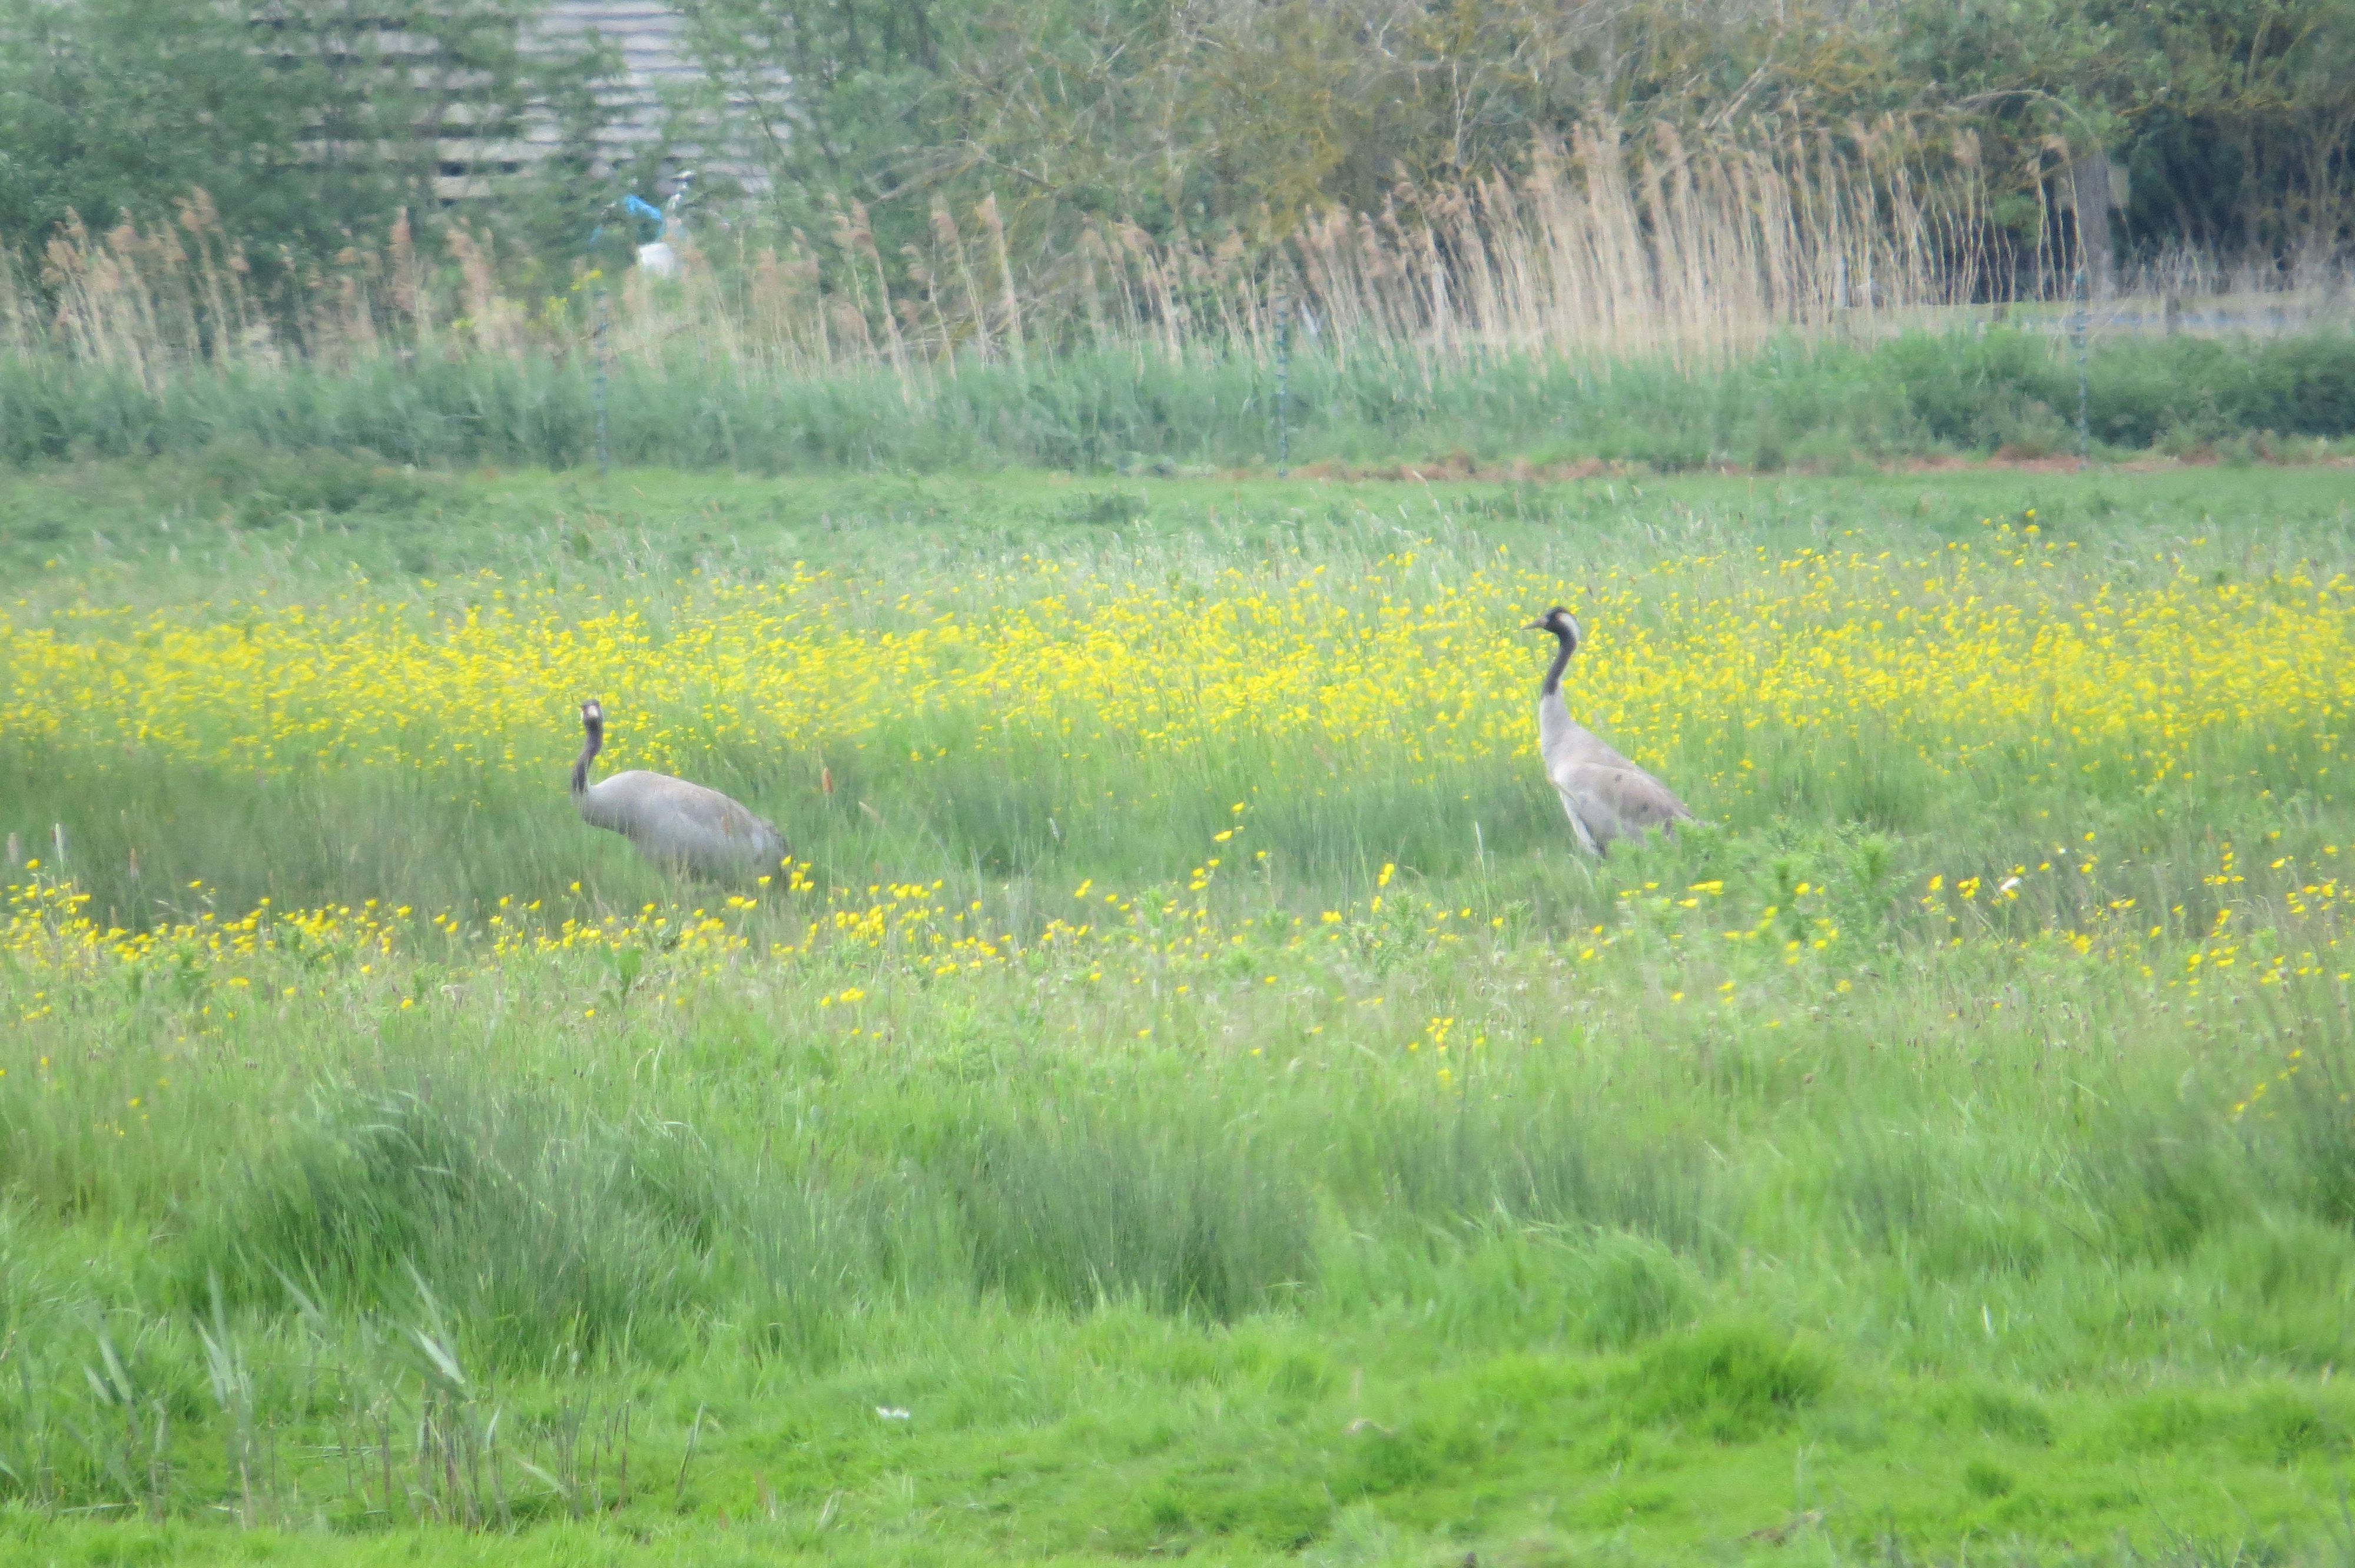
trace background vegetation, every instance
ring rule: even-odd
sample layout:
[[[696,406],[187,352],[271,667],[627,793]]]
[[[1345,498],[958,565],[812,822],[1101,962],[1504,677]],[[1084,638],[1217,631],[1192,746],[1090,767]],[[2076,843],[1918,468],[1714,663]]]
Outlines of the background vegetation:
[[[2132,173],[2123,241],[2131,256],[2189,249],[2273,254],[2339,243],[2349,217],[2349,16],[2329,4],[2012,5],[1822,6],[1611,0],[1575,6],[1487,0],[1462,4],[1074,5],[1005,9],[949,0],[709,0],[692,9],[714,77],[789,129],[776,143],[783,201],[812,193],[902,207],[890,238],[910,238],[922,217],[908,197],[995,187],[1039,230],[1065,210],[1134,217],[1152,230],[1280,229],[1325,206],[1370,212],[1520,168],[1530,145],[1605,122],[1717,134],[1745,126],[1826,132],[1859,145],[1927,125],[1941,156],[1984,164],[2006,199],[1995,220],[2024,255],[2033,251],[2056,139],[2105,150]],[[783,93],[761,73],[782,58],[808,90]]]
[[[711,82],[708,111],[740,121],[767,190],[748,210],[780,229],[826,228],[838,209],[863,205],[887,256],[924,237],[937,204],[961,213],[995,192],[1016,228],[1023,258],[1087,218],[1133,220],[1157,238],[1276,237],[1324,208],[1375,213],[1523,171],[1531,147],[1612,126],[1670,125],[1685,135],[1827,133],[1857,149],[1919,127],[1937,157],[1979,164],[2006,204],[1992,220],[2032,254],[2059,139],[2115,157],[2132,174],[2121,242],[2130,257],[2183,249],[2274,257],[2335,249],[2348,233],[2355,98],[2344,0],[2174,0],[2162,5],[1763,5],[1734,0],[1606,0],[1570,6],[1494,0],[1453,5],[1000,3],[996,0],[695,0],[685,43]],[[343,232],[383,234],[402,205],[422,218],[423,165],[331,154],[412,121],[501,132],[535,101],[577,132],[597,122],[591,86],[618,69],[613,56],[569,53],[533,34],[538,7],[519,0],[421,8],[285,5],[253,22],[196,0],[54,7],[19,0],[0,15],[0,236],[36,249],[73,212],[91,227],[163,220],[199,184],[258,259],[286,246],[297,265],[332,259]],[[578,243],[526,199],[506,204],[542,249]],[[560,156],[540,180],[579,207],[584,165]]]
[[[1332,461],[1806,466],[2065,446],[2076,397],[2054,300],[2088,260],[2150,296],[2128,312],[2096,300],[2088,425],[2105,449],[2177,450],[2347,433],[2343,270],[2354,106],[2336,0],[2278,6],[1843,8],[1482,0],[1458,6],[996,5],[992,0],[700,1],[681,14],[704,79],[628,166],[610,168],[617,55],[552,36],[534,10],[483,2],[414,16],[302,5],[252,23],[208,4],[59,7],[25,1],[0,17],[0,458],[184,453],[216,439],[291,450],[348,446],[396,463],[587,462],[602,394],[621,461],[755,469],[992,463],[1103,468]],[[633,267],[623,192],[660,193],[672,146],[733,147],[673,236],[682,269],[667,281]],[[437,201],[434,172],[455,146],[488,168],[494,200]],[[2321,333],[2251,355],[2120,339]]]
[[[628,265],[630,228],[610,207],[627,189],[660,196],[677,146],[727,147],[681,239],[687,281],[662,290],[639,276],[615,297],[613,343],[623,360],[680,346],[771,376],[858,366],[906,376],[1076,348],[1270,355],[1283,334],[1309,358],[1376,349],[1423,362],[1487,355],[1719,364],[1778,334],[1875,336],[1935,305],[2065,294],[2081,260],[2170,295],[2254,286],[2300,290],[2300,318],[2331,288],[2348,231],[2355,104],[2339,0],[2264,5],[1768,7],[1624,0],[1570,7],[1488,0],[1451,6],[996,5],[995,0],[702,0],[685,8],[684,45],[706,80],[624,166],[609,167],[618,55],[551,35],[533,7],[485,1],[410,14],[298,5],[250,22],[198,0],[57,7],[25,0],[0,10],[0,353],[132,367],[145,381],[178,366],[587,355],[605,286]],[[496,196],[444,207],[432,177],[463,147]]]

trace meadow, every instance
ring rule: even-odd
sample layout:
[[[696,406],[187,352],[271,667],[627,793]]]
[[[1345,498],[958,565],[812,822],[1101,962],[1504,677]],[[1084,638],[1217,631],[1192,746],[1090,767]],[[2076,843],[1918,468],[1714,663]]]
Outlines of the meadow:
[[[2355,1433],[2355,1021],[2349,1015],[2355,509],[2343,461],[2045,471],[2019,468],[1499,481],[968,474],[454,473],[232,445],[18,471],[0,502],[0,829],[10,834],[0,996],[0,1561],[1076,1563],[1180,1554],[1217,1563],[2345,1562]],[[793,874],[746,889],[671,882],[575,818],[562,785],[586,695],[610,715],[606,767],[672,769],[727,789],[784,828]],[[1684,794],[1702,822],[1583,863],[1533,755],[1540,640],[1513,630],[1555,601],[1585,621],[1571,709]]]

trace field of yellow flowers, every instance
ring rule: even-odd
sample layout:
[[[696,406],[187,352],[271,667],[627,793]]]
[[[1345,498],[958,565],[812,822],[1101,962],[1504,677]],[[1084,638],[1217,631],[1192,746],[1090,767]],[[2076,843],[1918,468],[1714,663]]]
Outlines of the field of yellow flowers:
[[[1298,558],[1220,567],[1174,583],[1062,570],[1050,561],[910,595],[805,569],[762,585],[685,582],[582,598],[486,574],[449,584],[439,604],[355,588],[325,603],[225,602],[137,613],[85,606],[7,628],[10,705],[0,715],[10,743],[175,767],[195,765],[276,777],[361,768],[450,778],[460,789],[489,778],[556,777],[576,744],[568,717],[578,692],[600,692],[634,727],[631,761],[672,771],[730,753],[782,772],[790,759],[837,753],[956,768],[1007,754],[1172,773],[1200,758],[1280,757],[1314,748],[1430,769],[1529,754],[1530,641],[1508,635],[1530,609],[1570,599],[1600,632],[1576,668],[1584,710],[1637,753],[1664,759],[1728,729],[1900,740],[1908,760],[1950,775],[2011,747],[2041,771],[2073,764],[2161,783],[2217,730],[2286,727],[2301,742],[2343,709],[2349,579],[2305,573],[2211,587],[2178,570],[2125,590],[2093,577],[2030,518],[1925,556],[1854,548],[1670,559],[1581,584],[1507,561],[1425,563],[1407,547],[1351,570]],[[1745,803],[1756,782],[1713,771],[1706,787]]]
[[[460,1555],[468,1531],[522,1531],[538,1552],[657,1534],[693,1559],[732,1523],[771,1555],[990,1561],[1178,1550],[1359,1562],[1548,1561],[1613,1540],[1646,1559],[1897,1541],[2311,1546],[2355,1425],[2330,1371],[2355,1351],[2355,1054],[2346,892],[2355,833],[2343,780],[2355,666],[2355,554],[2316,476],[2265,476],[2226,506],[2180,475],[1988,488],[1930,516],[1915,485],[1757,499],[1719,481],[1600,500],[1349,496],[1312,530],[1289,495],[1125,538],[1038,536],[925,553],[745,547],[670,565],[480,550],[432,577],[332,562],[62,563],[0,610],[0,824],[10,832],[0,988],[0,1494],[31,1542],[88,1531],[412,1531]],[[792,874],[741,888],[674,884],[574,818],[563,785],[586,695],[610,715],[604,768],[670,770],[725,788],[785,829]],[[1539,641],[1514,629],[1560,601],[1589,632],[1566,684],[1573,713],[1676,786],[1704,821],[1679,837],[1582,863],[1533,756]]]
[[[1279,825],[1256,847],[1297,857],[1336,810],[1373,865],[1387,836],[1427,872],[1483,857],[1496,829],[1513,851],[1559,842],[1534,773],[1529,690],[1542,654],[1511,629],[1550,602],[1571,601],[1591,629],[1572,680],[1582,715],[1737,829],[1796,810],[1834,820],[1951,819],[1994,793],[2017,803],[2158,798],[2200,785],[2339,799],[2332,766],[2347,723],[2350,578],[2308,563],[2218,582],[2166,554],[2129,568],[2042,530],[2030,509],[1925,551],[1837,546],[1694,553],[1569,577],[1497,550],[1292,551],[1241,562],[1199,550],[1081,565],[1035,558],[914,585],[796,566],[779,580],[644,579],[593,590],[479,572],[393,594],[369,585],[128,610],[85,601],[6,614],[1,736],[17,755],[43,757],[59,799],[112,800],[172,779],[269,800],[363,787],[460,813],[560,799],[581,696],[601,695],[614,723],[605,765],[681,772],[733,789],[819,850],[842,836],[833,816],[913,812],[957,850],[985,797],[1028,856],[1175,877],[1199,828],[1241,791]],[[160,820],[144,843],[118,819],[60,808],[101,884],[139,854],[144,876],[221,883],[232,869],[181,853]],[[346,879],[311,888],[249,853],[238,885],[286,900],[352,890]],[[517,867],[495,842],[476,863],[521,880],[481,894],[538,892],[565,867]],[[25,843],[51,825],[19,812]]]

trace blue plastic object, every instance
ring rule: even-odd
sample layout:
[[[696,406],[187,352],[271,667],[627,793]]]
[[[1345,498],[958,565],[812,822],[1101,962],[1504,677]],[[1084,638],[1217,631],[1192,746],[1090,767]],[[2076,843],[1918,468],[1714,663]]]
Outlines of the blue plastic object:
[[[661,210],[633,193],[624,196],[622,204],[625,211],[634,217],[653,219],[655,226],[654,233],[648,239],[660,239],[666,228],[666,218]]]
[[[667,228],[667,220],[663,211],[634,193],[624,195],[618,205],[633,218],[652,218],[655,229],[642,243],[660,239]],[[589,247],[592,249],[602,238],[603,226],[602,222],[593,228],[588,240]]]

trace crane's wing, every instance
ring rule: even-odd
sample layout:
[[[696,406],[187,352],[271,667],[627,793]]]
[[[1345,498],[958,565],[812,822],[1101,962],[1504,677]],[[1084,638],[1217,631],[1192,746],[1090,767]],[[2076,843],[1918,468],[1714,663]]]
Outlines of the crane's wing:
[[[1650,829],[1692,819],[1692,811],[1658,780],[1639,768],[1576,764],[1552,772],[1553,782],[1576,822],[1598,847],[1619,838],[1638,837]]]
[[[685,780],[670,780],[670,794],[681,821],[690,822],[719,842],[753,847],[777,835],[773,825],[719,791]]]
[[[1540,752],[1550,779],[1560,794],[1583,850],[1596,855],[1614,839],[1639,836],[1652,828],[1692,818],[1691,810],[1661,782],[1570,717],[1558,690],[1542,694],[1539,705]]]
[[[668,776],[633,770],[603,780],[589,789],[582,814],[595,823],[621,832],[649,857],[719,875],[774,863],[785,853],[785,844],[775,826],[718,790]]]

